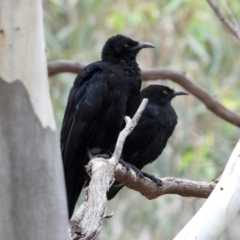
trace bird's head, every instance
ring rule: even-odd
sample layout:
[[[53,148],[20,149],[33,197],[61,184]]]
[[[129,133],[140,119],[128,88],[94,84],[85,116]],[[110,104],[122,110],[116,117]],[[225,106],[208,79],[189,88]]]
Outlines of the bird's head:
[[[149,85],[149,86],[141,91],[141,97],[144,98],[149,98],[150,101],[154,101],[164,103],[170,103],[173,98],[180,95],[189,95],[188,93],[181,90],[175,90],[163,85]]]
[[[135,60],[138,53],[141,49],[146,48],[154,48],[156,47],[152,44],[145,42],[139,42],[131,39],[131,38],[118,34],[118,35],[110,37],[106,42],[103,48],[102,53],[102,60],[108,60],[113,61],[116,59],[129,61],[131,60]]]

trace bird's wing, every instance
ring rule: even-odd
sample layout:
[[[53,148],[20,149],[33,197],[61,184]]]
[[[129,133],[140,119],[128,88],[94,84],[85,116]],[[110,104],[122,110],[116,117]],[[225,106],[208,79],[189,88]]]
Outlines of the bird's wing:
[[[106,80],[107,76],[103,72],[102,67],[100,63],[93,63],[85,68],[82,73],[79,74],[76,79],[70,93],[61,131],[61,149],[62,151],[64,164],[66,164],[66,160],[68,166],[74,165],[77,163],[71,163],[79,151],[86,151],[86,149],[81,149],[81,145],[87,146],[91,140],[98,126],[98,121],[100,116],[104,115],[104,111],[106,111],[112,97],[107,85]]]
[[[159,125],[157,121],[157,116],[154,111],[151,111],[151,108],[148,104],[147,107],[144,111],[137,125],[131,134],[128,136],[124,145],[123,153],[123,157],[127,156],[126,157],[126,158],[131,157],[139,155],[138,154],[141,150],[146,148],[156,137],[159,131]],[[126,160],[127,162],[127,159],[123,159]]]

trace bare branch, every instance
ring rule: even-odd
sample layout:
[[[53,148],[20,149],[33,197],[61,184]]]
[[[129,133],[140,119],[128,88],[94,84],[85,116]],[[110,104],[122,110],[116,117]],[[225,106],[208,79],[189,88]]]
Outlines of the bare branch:
[[[240,33],[237,25],[236,25],[231,22],[226,18],[225,17],[218,7],[215,1],[213,0],[207,0],[207,1],[215,13],[216,15],[224,25],[231,34],[236,37],[236,38],[240,43]]]
[[[58,61],[53,61],[48,63],[48,75],[49,77],[57,74],[67,72],[71,73],[75,73],[77,74],[82,71],[87,64],[85,64],[81,62],[76,61],[60,60],[56,60]]]
[[[71,240],[90,240],[95,238],[99,233],[101,229],[103,219],[110,216],[104,214],[106,210],[107,204],[107,200],[106,193],[114,181],[114,170],[116,166],[121,155],[122,149],[126,138],[132,131],[136,125],[142,113],[145,108],[148,101],[147,99],[144,99],[138,109],[133,118],[126,117],[126,126],[121,132],[118,138],[114,153],[111,159],[107,160],[103,158],[95,158],[91,159],[86,167],[87,171],[91,177],[90,183],[86,191],[86,199],[80,207],[77,212],[69,222],[69,229],[68,227],[69,235]]]
[[[144,177],[140,178],[133,169],[128,170],[119,163],[115,170],[115,179],[123,184],[129,188],[139,192],[143,195],[149,199],[154,199],[160,196],[167,194],[176,194],[185,197],[189,197],[206,198],[210,195],[216,184],[215,182],[210,182],[210,183],[177,178],[173,177],[169,177],[161,178],[161,181],[163,181],[163,186],[158,186],[153,182],[149,179]]]
[[[236,17],[235,17],[233,12],[228,6],[225,1],[226,0],[222,0],[222,3],[228,13],[228,14],[230,17],[233,24],[237,29],[238,32],[239,30],[239,28],[238,23]]]
[[[127,116],[126,121],[127,123],[124,129],[119,136],[113,156],[111,159],[107,160],[103,158],[95,158],[91,159],[86,167],[87,171],[91,177],[91,181],[89,185],[86,189],[86,199],[77,212],[69,222],[69,235],[71,240],[90,240],[95,238],[99,233],[101,229],[103,219],[110,216],[105,214],[107,205],[107,201],[106,192],[108,191],[114,180],[114,175],[116,180],[121,182],[128,187],[137,191],[138,191],[149,199],[153,199],[165,194],[177,194],[181,196],[190,197],[207,198],[215,187],[215,182],[208,183],[175,178],[165,178],[161,179],[164,184],[160,187],[158,186],[148,178],[142,178],[133,170],[128,170],[119,163],[118,162],[119,158],[120,158],[123,145],[126,138],[135,127],[146,105],[148,100],[144,99],[138,110],[131,121]]]
[[[69,222],[69,236],[71,240],[87,240],[94,239],[99,233],[101,229],[102,223],[102,219],[104,218],[107,204],[107,200],[106,193],[108,190],[110,185],[113,181],[113,175],[114,169],[112,164],[105,159],[101,158],[94,158],[88,163],[88,167],[91,172],[91,180],[89,185],[86,191],[86,199],[73,217]]]
[[[156,80],[160,79],[165,80],[169,79],[177,83],[183,87],[205,104],[207,108],[221,118],[239,127],[240,127],[240,115],[227,109],[221,104],[207,91],[201,87],[196,84],[188,78],[187,78],[183,72],[169,70],[157,68],[154,69],[142,70],[142,77],[144,81],[152,80]],[[63,72],[78,73],[82,71],[85,65],[76,61],[58,60],[60,61],[53,61],[48,64],[48,70],[49,76]]]
[[[117,181],[121,182],[129,188],[139,192],[150,200],[166,194],[176,194],[185,197],[207,198],[216,186],[216,182],[208,182],[193,181],[185,179],[170,177],[161,178],[164,184],[164,185],[160,187],[146,177],[141,178],[136,174],[134,170],[126,170],[126,168],[119,163],[117,165],[114,173],[114,165],[108,160],[101,158],[93,158],[87,166],[89,171],[91,171],[91,181],[86,191],[86,200],[80,207],[74,216],[73,219],[69,221],[69,235],[71,240],[88,240],[93,239],[97,236],[101,229],[102,221],[107,215],[105,215],[107,203],[106,193],[114,179],[113,176],[113,172]]]

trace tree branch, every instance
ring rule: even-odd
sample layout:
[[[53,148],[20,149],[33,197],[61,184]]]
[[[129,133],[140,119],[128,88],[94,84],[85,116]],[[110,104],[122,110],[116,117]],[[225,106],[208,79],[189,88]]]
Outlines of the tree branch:
[[[80,62],[76,61],[64,60],[58,60],[56,61],[52,61],[48,63],[48,76],[50,77],[57,74],[62,73],[68,72],[69,73],[75,73],[77,74],[82,71],[87,64]]]
[[[201,87],[196,84],[188,78],[187,78],[183,72],[169,70],[157,68],[153,69],[147,70],[142,70],[142,77],[144,81],[152,80],[156,80],[160,79],[165,80],[169,79],[177,83],[183,87],[193,95],[195,96],[206,105],[206,107],[218,116],[223,119],[239,127],[240,127],[240,115],[227,109],[221,104],[207,91]],[[50,77],[56,74],[64,72],[77,73],[81,72],[86,65],[82,63],[76,61],[58,60],[59,61],[48,62],[48,73]]]
[[[160,196],[164,194],[177,194],[181,196],[187,196],[203,198],[207,198],[215,186],[215,182],[207,183],[174,178],[165,178],[161,179],[164,183],[163,187],[159,187],[153,182],[147,178],[141,178],[136,174],[134,170],[128,170],[119,163],[118,163],[122,150],[125,139],[129,135],[136,125],[148,101],[147,99],[144,99],[141,104],[133,119],[126,117],[126,126],[119,135],[115,150],[113,156],[108,160],[100,157],[91,159],[86,167],[87,171],[91,177],[90,185],[86,189],[86,198],[84,202],[73,217],[69,222],[69,235],[71,240],[87,240],[94,239],[99,233],[101,229],[103,219],[109,217],[105,215],[107,204],[107,200],[106,193],[114,181],[114,175],[116,180],[123,183],[130,188],[140,192],[149,199],[152,199]]]
[[[114,170],[119,160],[126,137],[130,134],[136,125],[148,101],[147,99],[144,99],[141,104],[139,108],[132,119],[128,117],[125,118],[126,122],[126,125],[119,135],[114,153],[112,157],[108,160],[101,158],[95,158],[91,159],[86,167],[87,171],[91,177],[90,183],[86,191],[86,199],[80,207],[77,212],[69,222],[69,236],[71,240],[88,240],[93,239],[99,234],[102,225],[102,221],[105,216],[107,201],[106,193],[114,181]]]
[[[207,0],[207,1],[215,13],[216,15],[224,25],[229,32],[240,42],[240,33],[238,28],[235,22],[235,24],[234,24],[231,22],[226,18],[225,17],[218,7],[215,1],[213,0]]]
[[[149,179],[144,177],[140,178],[133,169],[128,170],[118,162],[121,154],[125,139],[129,135],[136,125],[146,105],[148,100],[144,99],[141,104],[133,119],[125,118],[127,124],[119,135],[115,150],[113,156],[108,160],[100,157],[91,159],[86,167],[87,172],[92,177],[89,185],[86,189],[86,199],[77,212],[69,222],[69,229],[68,227],[69,235],[71,240],[90,240],[95,238],[99,233],[101,229],[103,219],[109,217],[105,215],[107,204],[107,200],[106,193],[114,181],[114,176],[116,180],[121,182],[131,189],[138,191],[149,199],[153,199],[165,194],[177,194],[181,196],[190,197],[207,198],[215,187],[215,182],[208,183],[175,178],[166,178],[160,179],[165,183],[161,187],[157,185]]]
[[[163,181],[163,186],[158,186],[152,181],[148,178],[145,177],[141,178],[136,174],[134,170],[130,169],[131,170],[126,170],[126,168],[119,163],[115,170],[115,179],[123,184],[129,188],[139,192],[146,197],[151,200],[163,195],[168,194],[176,194],[185,197],[189,197],[206,198],[210,195],[216,184],[214,181],[208,183],[206,182],[194,181],[186,179],[182,179],[173,177],[169,177],[161,178],[161,181]]]
[[[114,163],[102,158],[93,158],[87,166],[87,170],[91,176],[91,181],[89,185],[86,189],[86,199],[74,216],[72,220],[69,221],[69,235],[71,240],[85,239],[86,240],[93,239],[97,236],[101,229],[103,219],[110,217],[105,215],[107,203],[106,193],[114,180],[113,173],[116,180],[122,183],[129,188],[139,192],[150,200],[166,194],[176,194],[185,197],[207,198],[216,186],[216,181],[208,182],[193,181],[185,179],[170,177],[160,178],[164,182],[163,186],[158,186],[148,178],[140,178],[133,169],[128,170],[119,163],[118,163],[114,171]],[[126,136],[122,135],[119,139]]]
[[[105,214],[107,203],[106,192],[108,191],[109,187],[113,181],[113,174],[114,170],[113,166],[110,162],[103,158],[94,158],[88,163],[87,168],[88,172],[91,176],[91,180],[89,186],[85,188],[86,192],[86,199],[69,222],[68,230],[69,232],[69,238],[72,240],[90,240],[95,238],[99,233],[101,229],[102,224],[102,220]]]

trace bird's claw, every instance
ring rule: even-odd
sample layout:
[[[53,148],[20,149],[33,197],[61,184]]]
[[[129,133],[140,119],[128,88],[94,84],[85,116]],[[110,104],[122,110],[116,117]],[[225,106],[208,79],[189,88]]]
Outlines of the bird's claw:
[[[121,159],[120,158],[119,163],[121,163],[122,166],[126,168],[126,169],[128,172],[131,168],[132,170],[131,166],[132,165],[126,162]]]
[[[122,160],[121,158],[119,161],[119,163],[120,163],[125,167],[128,172],[131,168],[140,178],[144,178],[145,177],[149,179],[155,183],[156,183],[157,186],[162,186],[164,185],[163,181],[157,178],[153,175],[143,172],[135,166]]]
[[[149,179],[155,183],[156,183],[157,186],[163,186],[164,185],[163,181],[157,178],[153,175],[143,172],[142,172],[144,176],[145,177]]]

